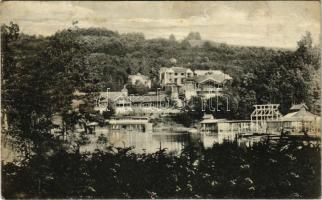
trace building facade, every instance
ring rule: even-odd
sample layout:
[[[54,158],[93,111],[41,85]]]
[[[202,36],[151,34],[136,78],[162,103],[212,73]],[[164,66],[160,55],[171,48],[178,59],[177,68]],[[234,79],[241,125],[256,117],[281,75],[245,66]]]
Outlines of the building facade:
[[[193,96],[200,96],[206,98],[210,98],[215,96],[220,95],[223,89],[224,85],[231,81],[233,78],[219,70],[197,70],[193,71],[189,69],[181,67],[173,67],[171,68],[161,68],[159,72],[159,77],[161,86],[165,88],[167,87],[171,87],[171,91],[175,91],[176,92],[180,89],[184,91],[185,98],[189,100]],[[172,98],[177,98],[177,95],[171,95]]]
[[[146,76],[139,73],[135,74],[137,75],[129,75],[128,78],[128,82],[133,85],[139,85],[139,84],[143,85],[148,88],[151,88],[151,82],[150,78]]]
[[[159,77],[160,83],[163,87],[164,86],[172,84],[179,86],[183,86],[185,81],[187,78],[191,78],[193,77],[193,73],[191,69],[180,67],[172,67],[170,68],[161,68],[159,72]]]

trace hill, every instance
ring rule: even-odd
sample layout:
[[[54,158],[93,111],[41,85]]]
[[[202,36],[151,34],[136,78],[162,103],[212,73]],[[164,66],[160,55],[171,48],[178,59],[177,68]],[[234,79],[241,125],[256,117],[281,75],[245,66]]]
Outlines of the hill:
[[[127,81],[128,75],[139,73],[149,76],[152,80],[152,91],[158,87],[158,72],[161,67],[171,67],[170,58],[176,58],[178,66],[187,67],[194,69],[208,69],[221,70],[233,77],[232,87],[228,91],[235,117],[244,118],[249,115],[254,103],[280,103],[283,113],[287,111],[291,104],[305,102],[312,110],[319,98],[319,82],[315,81],[314,74],[319,71],[319,59],[318,48],[312,47],[311,38],[308,33],[295,51],[256,47],[244,47],[215,43],[202,39],[199,33],[189,34],[184,41],[176,41],[173,37],[169,39],[146,39],[142,33],[132,33],[122,34],[101,28],[94,28],[86,29],[74,28],[60,31],[49,37],[37,37],[20,34],[14,41],[8,43],[8,48],[14,52],[14,65],[19,65],[16,72],[14,67],[5,73],[16,75],[14,78],[25,77],[29,72],[31,77],[45,83],[50,81],[55,82],[56,92],[61,93],[65,90],[66,94],[75,89],[88,92],[103,91],[109,88],[113,91],[121,90]],[[50,72],[49,77],[32,77],[36,74],[46,74]],[[58,90],[62,85],[64,90]]]

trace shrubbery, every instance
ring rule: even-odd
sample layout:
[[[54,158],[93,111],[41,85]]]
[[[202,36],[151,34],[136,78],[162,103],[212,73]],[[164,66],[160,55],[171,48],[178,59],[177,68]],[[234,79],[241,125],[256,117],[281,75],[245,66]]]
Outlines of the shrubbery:
[[[294,142],[290,143],[280,142],[276,144],[265,142],[256,143],[251,147],[241,146],[234,142],[225,142],[221,144],[215,144],[211,149],[205,149],[199,144],[193,144],[185,148],[180,155],[170,155],[164,148],[153,154],[133,154],[130,148],[122,148],[114,149],[110,147],[105,151],[98,150],[92,154],[69,153],[62,150],[47,158],[37,156],[19,165],[11,163],[2,166],[2,195],[6,198],[316,198],[320,197],[320,145],[305,144]]]

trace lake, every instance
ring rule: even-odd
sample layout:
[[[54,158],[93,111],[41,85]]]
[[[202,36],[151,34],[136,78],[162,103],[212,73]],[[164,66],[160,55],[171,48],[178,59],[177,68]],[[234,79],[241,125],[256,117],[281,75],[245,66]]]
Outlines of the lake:
[[[112,145],[116,147],[134,147],[133,151],[136,153],[151,153],[155,152],[161,148],[166,148],[168,152],[172,152],[176,154],[180,152],[184,147],[194,142],[200,142],[205,148],[209,148],[215,143],[221,143],[225,140],[234,140],[236,133],[229,132],[211,133],[190,133],[184,132],[180,133],[160,132],[152,132],[148,133],[140,132],[131,132],[113,131],[103,128],[98,127],[96,130],[96,134],[90,136],[91,144],[86,146],[82,147],[81,151],[92,151],[99,146],[96,142],[99,135],[102,134],[107,137],[108,144]],[[237,140],[240,143],[244,143],[248,145],[261,139],[258,137],[256,138],[245,138]]]

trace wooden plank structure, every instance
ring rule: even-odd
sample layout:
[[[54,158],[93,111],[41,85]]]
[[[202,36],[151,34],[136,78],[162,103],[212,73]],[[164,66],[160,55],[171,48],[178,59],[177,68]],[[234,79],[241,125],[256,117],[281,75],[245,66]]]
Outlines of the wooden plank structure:
[[[137,131],[142,132],[152,132],[152,126],[153,124],[149,122],[148,118],[140,117],[134,117],[124,118],[126,117],[118,119],[119,118],[117,118],[106,120],[110,129],[115,130]]]
[[[255,126],[255,130],[258,134],[258,132],[262,132],[262,133],[266,132],[266,122],[269,120],[279,120],[282,116],[278,109],[279,105],[280,104],[264,104],[262,105],[254,105],[255,109],[252,113],[251,116],[251,124],[254,124]]]

